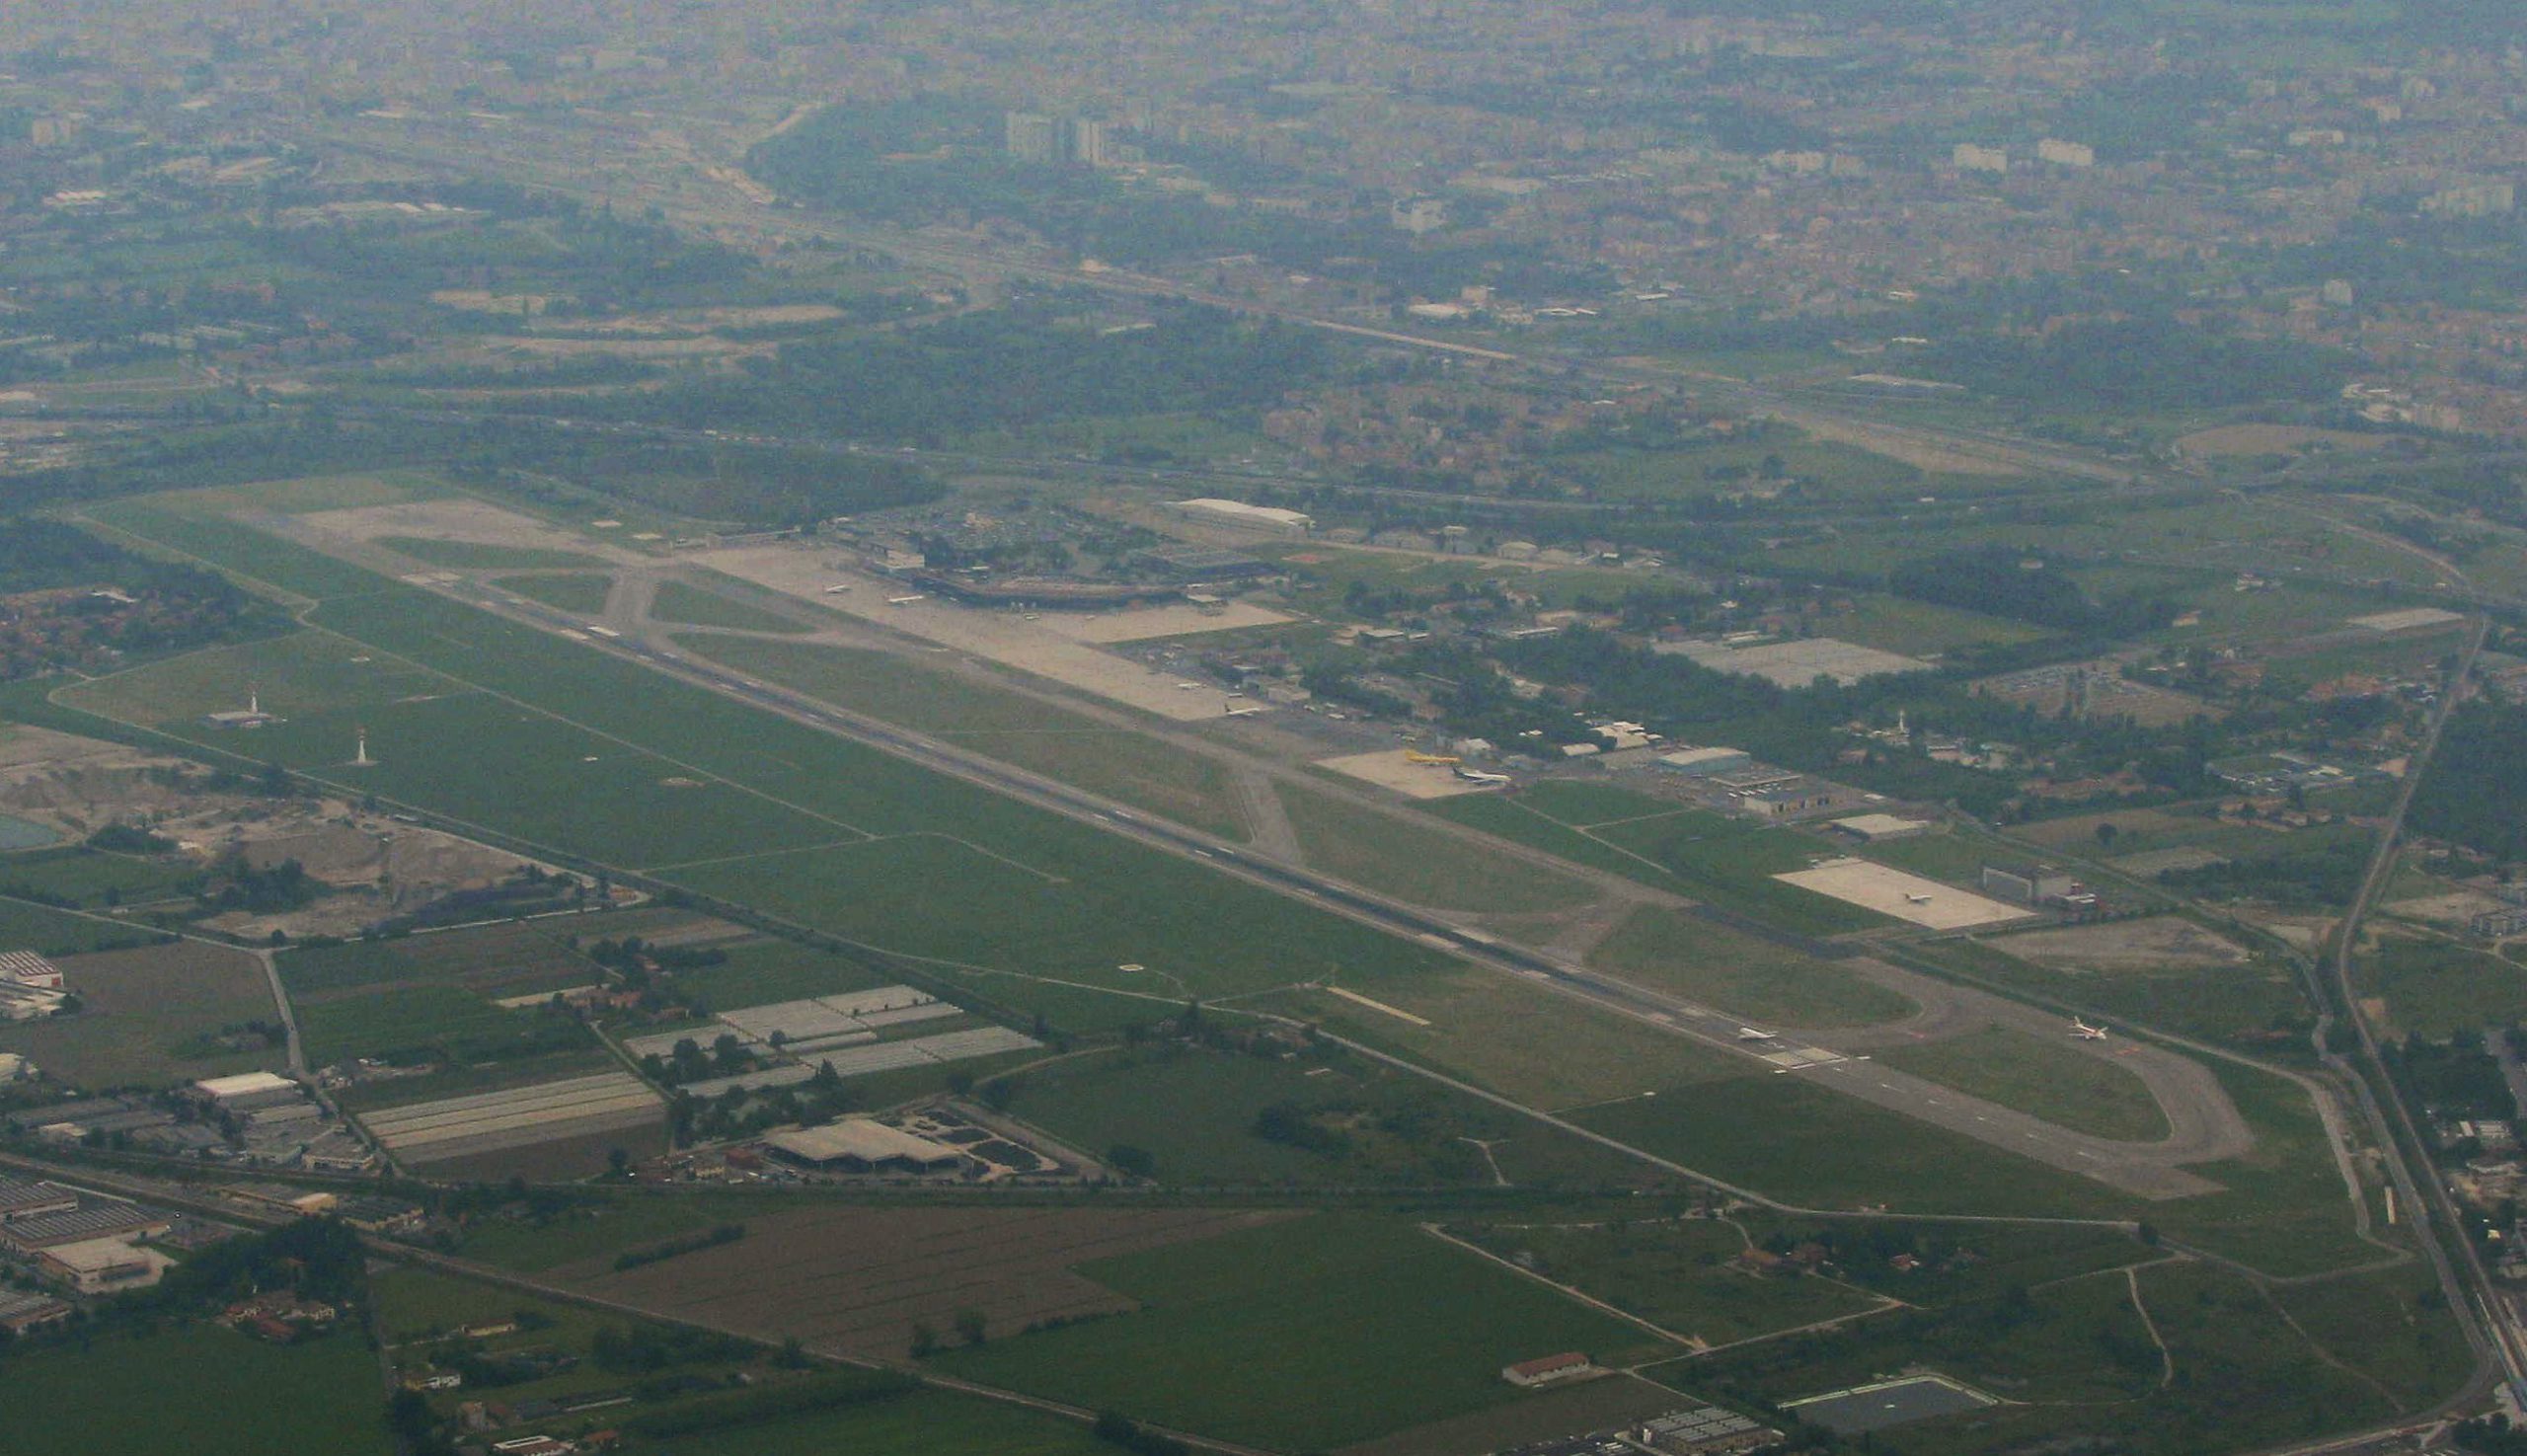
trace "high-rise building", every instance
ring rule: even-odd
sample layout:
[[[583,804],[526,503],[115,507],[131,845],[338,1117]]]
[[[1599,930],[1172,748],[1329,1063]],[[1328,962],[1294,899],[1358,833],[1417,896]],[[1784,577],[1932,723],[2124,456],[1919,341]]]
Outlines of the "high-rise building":
[[[1071,158],[1090,167],[1105,167],[1110,162],[1110,140],[1109,122],[1082,117],[1075,120],[1071,128]]]
[[[1970,143],[1959,143],[1954,146],[1952,155],[1953,166],[1961,172],[2007,173],[2009,165],[2006,151],[1999,147],[1987,147]]]
[[[1044,163],[1054,161],[1058,153],[1059,130],[1053,118],[1039,114],[1012,111],[1005,117],[1006,150],[1009,156],[1021,162]]]

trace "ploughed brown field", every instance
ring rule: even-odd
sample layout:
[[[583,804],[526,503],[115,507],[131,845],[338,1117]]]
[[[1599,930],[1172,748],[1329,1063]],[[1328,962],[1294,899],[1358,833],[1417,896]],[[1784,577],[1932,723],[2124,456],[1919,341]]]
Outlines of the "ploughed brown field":
[[[950,1208],[802,1209],[748,1220],[744,1239],[618,1273],[610,1254],[548,1271],[555,1281],[666,1316],[773,1340],[794,1337],[812,1349],[897,1357],[908,1351],[917,1323],[950,1340],[959,1311],[980,1311],[990,1336],[1015,1335],[1031,1324],[1130,1311],[1136,1303],[1071,1270],[1084,1263],[1222,1234],[1293,1215],[1281,1212],[1202,1209]]]

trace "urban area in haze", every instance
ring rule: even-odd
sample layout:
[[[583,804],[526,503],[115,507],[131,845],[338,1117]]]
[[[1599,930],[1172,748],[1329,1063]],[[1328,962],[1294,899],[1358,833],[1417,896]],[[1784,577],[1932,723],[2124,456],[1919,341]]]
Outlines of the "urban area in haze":
[[[2527,5],[2507,0],[35,0],[0,7],[0,1456],[2230,1456],[2527,1451]]]

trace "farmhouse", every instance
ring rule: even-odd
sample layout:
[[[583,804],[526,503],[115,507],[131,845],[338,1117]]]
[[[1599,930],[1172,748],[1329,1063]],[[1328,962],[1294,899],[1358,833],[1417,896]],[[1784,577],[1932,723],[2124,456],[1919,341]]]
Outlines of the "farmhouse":
[[[1502,1378],[1510,1384],[1527,1388],[1579,1377],[1593,1372],[1595,1367],[1584,1352],[1570,1351],[1524,1361],[1503,1367],[1500,1372]]]
[[[865,1117],[845,1119],[825,1126],[775,1134],[764,1139],[764,1146],[786,1160],[819,1170],[858,1173],[891,1172],[928,1173],[951,1171],[962,1165],[963,1155],[957,1149]]]

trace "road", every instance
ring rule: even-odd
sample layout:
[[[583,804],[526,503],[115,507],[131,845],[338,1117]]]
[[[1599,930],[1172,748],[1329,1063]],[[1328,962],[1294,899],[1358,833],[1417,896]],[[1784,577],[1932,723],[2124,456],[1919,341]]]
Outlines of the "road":
[[[2388,1073],[2373,1027],[2360,1009],[2355,964],[2362,923],[2400,862],[2403,831],[2412,802],[2483,647],[2489,624],[2480,617],[2446,681],[2420,741],[2410,754],[2406,777],[2326,961],[2335,1006],[2321,1005],[2313,1041],[2324,1064],[2352,1089],[2370,1122],[2395,1192],[2481,1364],[2470,1390],[2478,1396],[2496,1380],[2506,1381],[2513,1393],[2527,1394],[2527,1345],[2509,1307],[2477,1251],[2450,1191],[2426,1157],[2429,1146]],[[2339,1021],[2356,1034],[2357,1061],[2333,1049],[2333,1031]]]

